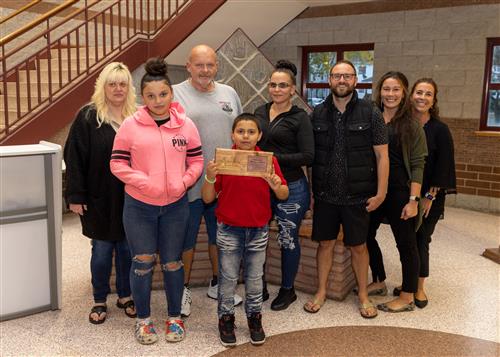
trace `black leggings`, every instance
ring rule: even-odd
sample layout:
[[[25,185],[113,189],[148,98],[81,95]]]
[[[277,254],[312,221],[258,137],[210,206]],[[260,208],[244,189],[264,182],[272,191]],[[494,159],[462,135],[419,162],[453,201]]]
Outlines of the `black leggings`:
[[[445,200],[445,195],[440,192],[434,200],[427,218],[424,217],[421,225],[416,235],[420,261],[420,270],[419,277],[424,278],[429,277],[429,246],[433,232],[438,221],[444,212]]]
[[[415,227],[415,218],[404,220],[400,218],[403,207],[408,203],[410,193],[406,190],[390,190],[382,205],[375,211],[371,213],[369,231],[367,239],[367,246],[370,258],[370,266],[374,282],[380,282],[386,279],[382,253],[376,239],[376,233],[385,216],[387,218],[394,236],[400,256],[402,268],[402,291],[410,293],[414,293],[417,291],[419,270],[419,257]]]

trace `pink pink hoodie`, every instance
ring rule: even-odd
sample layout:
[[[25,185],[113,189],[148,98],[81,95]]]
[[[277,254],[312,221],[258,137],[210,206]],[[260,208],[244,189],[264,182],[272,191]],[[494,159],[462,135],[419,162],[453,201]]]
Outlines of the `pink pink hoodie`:
[[[145,106],[139,108],[137,112],[123,122],[115,137],[110,166],[112,173],[125,183],[125,190],[129,195],[138,200],[151,205],[164,206],[179,200],[186,192],[187,188],[194,184],[203,171],[203,160],[201,143],[198,131],[194,123],[187,117],[183,108],[178,102],[172,102],[170,108],[170,121],[158,127]]]

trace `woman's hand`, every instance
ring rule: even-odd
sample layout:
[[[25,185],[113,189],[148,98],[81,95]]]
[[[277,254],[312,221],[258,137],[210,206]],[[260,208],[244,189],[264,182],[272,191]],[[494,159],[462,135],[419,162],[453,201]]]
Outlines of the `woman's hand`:
[[[217,162],[216,164],[214,160],[212,160],[208,162],[206,169],[206,174],[207,178],[211,181],[214,181],[218,172],[218,167]]]
[[[418,202],[413,200],[410,200],[403,208],[400,219],[407,220],[410,218],[415,217],[418,213]]]
[[[426,218],[427,218],[431,209],[433,201],[426,198],[422,198],[422,205],[425,219]]]
[[[82,216],[83,216],[85,210],[86,212],[87,208],[87,205],[81,204],[70,204],[69,207],[69,209],[73,212]]]

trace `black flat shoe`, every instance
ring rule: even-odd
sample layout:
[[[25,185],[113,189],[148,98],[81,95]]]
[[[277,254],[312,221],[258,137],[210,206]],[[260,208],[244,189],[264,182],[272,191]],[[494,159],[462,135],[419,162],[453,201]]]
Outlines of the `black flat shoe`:
[[[263,294],[262,292],[263,298],[263,302],[267,301],[268,300],[270,296],[266,285],[263,289]]]
[[[290,289],[280,288],[278,295],[272,302],[271,305],[271,309],[275,311],[278,311],[287,309],[290,304],[297,300],[297,296],[296,295],[293,287]]]
[[[396,286],[393,290],[393,296],[399,296],[402,290],[401,288],[397,287]]]
[[[414,300],[415,306],[416,306],[421,309],[425,308],[426,307],[428,303],[428,299],[422,300],[421,300],[414,298]]]

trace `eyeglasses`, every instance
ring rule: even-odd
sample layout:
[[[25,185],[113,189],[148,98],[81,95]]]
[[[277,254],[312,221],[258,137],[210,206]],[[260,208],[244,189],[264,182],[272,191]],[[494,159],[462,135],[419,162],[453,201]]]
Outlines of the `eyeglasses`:
[[[330,77],[337,81],[341,79],[342,77],[346,80],[348,81],[354,78],[356,75],[352,73],[332,73],[331,72]]]
[[[107,82],[107,85],[112,88],[118,88],[116,87],[125,88],[129,85],[128,84],[127,82]]]
[[[291,84],[284,82],[277,83],[271,82],[268,83],[269,88],[270,88],[274,89],[278,87],[280,89],[285,89],[291,86],[289,85]]]

